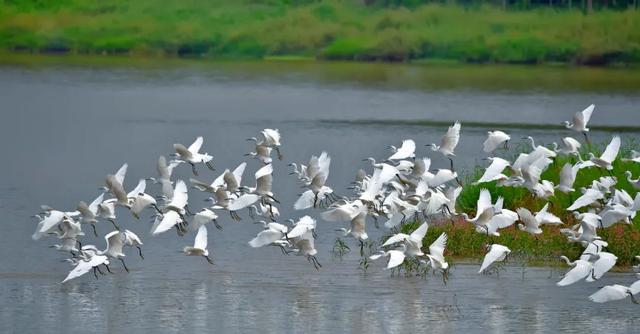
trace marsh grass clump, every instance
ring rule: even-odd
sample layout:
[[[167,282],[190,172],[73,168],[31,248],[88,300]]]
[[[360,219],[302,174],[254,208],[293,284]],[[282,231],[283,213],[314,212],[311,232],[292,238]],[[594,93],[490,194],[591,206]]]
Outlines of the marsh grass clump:
[[[336,260],[342,261],[343,257],[348,254],[351,250],[349,246],[347,245],[343,239],[338,237],[335,241],[331,253],[333,259]]]
[[[481,259],[486,253],[485,244],[498,243],[511,249],[512,253],[507,257],[506,264],[521,267],[524,275],[526,271],[526,266],[535,265],[558,266],[562,263],[558,259],[562,255],[572,258],[578,258],[584,249],[579,243],[569,243],[559,229],[579,223],[571,212],[565,210],[580,195],[576,193],[566,194],[556,191],[554,196],[547,200],[536,198],[526,188],[498,187],[494,181],[477,185],[472,183],[481,177],[484,167],[477,166],[465,179],[465,185],[457,203],[458,212],[466,212],[470,216],[475,215],[476,203],[481,189],[486,188],[491,192],[492,198],[504,197],[504,207],[511,209],[523,207],[535,212],[539,210],[548,202],[550,211],[562,219],[564,224],[560,226],[542,225],[543,233],[536,236],[520,231],[515,224],[500,231],[500,237],[489,236],[477,232],[475,226],[458,217],[454,217],[431,222],[423,243],[425,250],[443,232],[447,232],[448,238],[445,256],[454,259]],[[618,255],[617,267],[627,267],[634,264],[634,258],[640,251],[640,218],[636,215],[631,225],[619,223],[607,228],[598,230],[598,235],[609,243],[607,251]],[[640,174],[640,164],[619,159],[630,156],[630,151],[638,149],[638,144],[633,140],[628,140],[620,150],[619,158],[615,160],[611,173],[617,180],[616,189],[624,189],[634,197],[636,191],[626,178],[625,171],[631,171],[635,176]],[[574,187],[578,193],[580,187],[589,187],[593,181],[608,174],[595,167],[582,169],[578,173]],[[559,155],[542,175],[542,179],[549,180],[557,184],[559,171],[565,163],[578,163],[577,157]],[[605,145],[585,145],[581,153],[585,158],[589,151],[597,155],[603,150]],[[399,228],[399,232],[408,234],[420,225],[420,221],[412,221],[404,224]],[[504,157],[513,161],[518,154],[525,151],[526,147],[518,147],[512,157]],[[381,242],[390,237],[391,233],[383,236]],[[414,266],[409,266],[404,269],[414,270]]]

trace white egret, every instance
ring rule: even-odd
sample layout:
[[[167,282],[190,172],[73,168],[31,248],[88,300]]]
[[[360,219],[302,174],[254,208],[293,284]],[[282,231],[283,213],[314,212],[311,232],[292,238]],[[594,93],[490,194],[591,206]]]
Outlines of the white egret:
[[[64,280],[60,282],[60,284],[64,283],[70,280],[81,276],[87,273],[93,269],[95,277],[98,278],[96,271],[99,265],[107,265],[108,267],[109,262],[107,256],[95,254],[85,259],[83,258],[78,259],[75,263],[75,266],[73,270],[71,270]]]
[[[46,212],[46,216],[41,219],[38,224],[36,230],[32,236],[32,240],[38,240],[43,236],[47,234],[52,232],[54,228],[55,228],[66,219],[69,219],[80,214],[80,211],[72,212],[65,212],[53,209],[47,206],[41,206]]]
[[[207,229],[205,225],[201,225],[198,229],[197,233],[195,238],[193,247],[187,246],[183,247],[183,253],[188,256],[201,256],[205,258],[207,262],[213,265],[214,264],[213,260],[209,257],[209,253],[207,249],[208,237],[207,233]]]
[[[278,155],[278,159],[281,160],[283,159],[280,149],[281,144],[280,142],[281,136],[278,129],[272,129],[266,128],[259,133],[264,137],[260,140],[255,137],[253,137],[246,139],[256,142],[256,151],[259,158],[266,164],[271,162],[270,153],[271,149],[275,149]],[[263,148],[266,148],[268,153],[264,154],[264,155],[259,152],[257,152]]]
[[[565,261],[569,267],[573,267],[570,271],[565,274],[562,280],[556,283],[556,285],[561,286],[565,286],[573,284],[585,278],[590,275],[594,276],[593,275],[594,270],[593,265],[590,261],[582,258],[572,262],[565,256],[561,256],[560,259]]]
[[[573,117],[572,121],[564,121],[563,123],[566,128],[582,133],[585,137],[586,141],[589,142],[587,134],[589,130],[587,126],[596,105],[592,104],[580,112],[576,112]]]
[[[217,221],[218,215],[213,211],[207,208],[203,208],[203,209],[195,214],[190,224],[190,228],[194,230],[198,230],[201,226],[205,225],[210,222],[213,222],[215,226],[218,230],[222,230],[222,226],[219,225]]]
[[[594,253],[590,253],[585,250],[581,256],[582,260],[592,261],[593,272],[586,279],[587,282],[591,282],[599,279],[614,266],[618,258],[613,254],[608,252],[600,251]],[[596,247],[590,244],[592,249]]]
[[[129,273],[129,270],[125,263],[123,258],[126,256],[123,252],[123,248],[125,243],[125,234],[117,230],[106,234],[104,238],[105,239],[107,248],[103,251],[98,253],[100,255],[105,255],[112,258],[120,260],[123,265],[124,269]]]
[[[613,168],[612,162],[616,159],[621,145],[621,140],[619,136],[614,136],[611,141],[607,146],[605,150],[600,157],[596,157],[593,153],[589,152],[590,161],[595,165],[599,167],[604,168],[610,172]]]
[[[174,160],[167,164],[166,158],[161,155],[158,159],[157,166],[158,178],[150,177],[146,179],[154,183],[158,183],[171,182],[171,176],[174,168],[178,166],[179,164],[185,162],[181,160]]]
[[[558,148],[558,144],[554,142],[553,145],[554,147],[554,151],[563,155],[571,155],[578,154],[581,147],[581,144],[575,139],[571,137],[565,137],[561,139],[563,146]]]
[[[214,170],[211,161],[214,157],[206,153],[203,154],[199,152],[203,144],[203,137],[199,136],[188,148],[181,144],[177,143],[172,145],[177,154],[174,154],[178,160],[191,164],[193,174],[197,176],[198,175],[195,164],[200,163],[204,163],[210,170]]]
[[[496,157],[488,158],[491,162],[491,163],[485,170],[481,178],[477,180],[474,184],[478,184],[488,182],[507,179],[508,177],[502,173],[504,169],[510,166],[510,162],[504,159]]]
[[[405,252],[407,256],[413,256],[411,257],[422,256],[426,255],[422,251],[423,240],[426,235],[429,226],[427,222],[424,222],[414,231],[409,235],[403,233],[399,233],[392,236],[383,243],[381,247],[389,246],[398,243],[403,243],[406,247]]]
[[[447,239],[447,235],[444,231],[429,247],[429,254],[425,254],[429,259],[429,264],[434,270],[441,269],[443,272],[443,278],[446,282],[446,278],[449,266],[448,262],[444,259],[444,251],[446,247]]]
[[[415,158],[415,153],[416,145],[414,141],[410,139],[402,140],[402,145],[399,149],[394,146],[390,146],[394,154],[389,157],[388,160],[400,160],[410,158]]]
[[[587,297],[592,301],[598,303],[603,303],[607,302],[621,300],[630,297],[632,302],[636,304],[640,304],[640,301],[635,299],[634,295],[640,292],[640,279],[628,287],[616,284],[612,285],[608,285],[603,287],[595,293]]]
[[[124,244],[125,246],[132,247],[136,247],[138,250],[139,255],[143,260],[145,256],[143,256],[141,247],[143,244],[140,238],[133,232],[125,229],[126,230],[122,233]]]
[[[530,142],[533,152],[541,152],[544,157],[549,158],[553,158],[557,156],[556,152],[544,146],[540,145],[535,145],[534,137],[528,136],[525,138]]]
[[[558,185],[556,185],[556,189],[564,193],[570,193],[576,191],[573,187],[576,179],[577,173],[579,169],[578,165],[571,165],[571,163],[566,163],[562,168],[560,172],[559,179],[560,180]]]
[[[253,248],[257,248],[269,245],[279,246],[283,254],[289,254],[285,247],[285,245],[290,245],[288,241],[282,240],[285,236],[289,228],[285,225],[277,223],[267,223],[263,221],[259,221],[261,222],[265,228],[263,231],[259,232],[257,236],[247,243]]]
[[[454,170],[452,157],[455,156],[454,151],[459,141],[461,125],[457,120],[450,128],[449,126],[447,133],[442,137],[440,145],[433,143],[430,145],[432,150],[443,154],[446,158],[450,160],[450,168],[452,171]]]
[[[574,211],[578,209],[592,204],[604,198],[604,194],[600,191],[592,188],[584,189],[586,188],[580,188],[583,194],[577,199],[565,210],[570,211]]]
[[[80,222],[83,224],[90,224],[96,237],[98,236],[96,231],[95,224],[98,222],[97,217],[98,219],[99,210],[98,206],[102,203],[104,195],[102,192],[91,204],[87,205],[84,201],[80,201],[76,209],[81,213],[82,217]]]
[[[485,233],[490,236],[500,236],[499,229],[505,228],[510,226],[514,224],[518,219],[518,215],[516,212],[506,209],[501,209],[500,213],[494,214],[490,221],[483,225],[476,226],[476,231],[479,233]]]
[[[344,233],[344,236],[349,235],[360,242],[360,252],[363,254],[364,243],[368,238],[365,228],[367,212],[366,206],[359,200],[356,200],[352,202],[346,202],[345,204],[334,207],[329,210],[322,213],[321,215],[324,220],[331,221],[346,221],[350,222],[350,229],[341,228],[340,230]]]
[[[475,225],[480,226],[486,229],[486,224],[490,222],[493,217],[498,210],[492,205],[491,200],[491,196],[490,192],[486,189],[481,189],[479,197],[477,201],[477,208],[475,217],[471,220],[465,212],[461,214],[466,221]]]
[[[390,250],[386,251],[380,251],[379,254],[370,255],[369,259],[373,260],[377,260],[381,257],[389,256],[389,260],[386,267],[387,270],[392,269],[401,265],[404,261],[406,256],[403,250]],[[405,247],[403,243],[401,247]]]
[[[315,237],[311,231],[308,231],[300,235],[291,239],[292,244],[298,255],[302,256],[306,256],[308,261],[313,265],[316,270],[319,270],[322,266],[316,258],[317,250],[315,247]]]
[[[502,131],[497,130],[495,131],[488,131],[488,135],[487,139],[483,142],[483,150],[486,154],[492,152],[502,144],[504,143],[504,148],[507,149],[508,147],[508,143],[511,138],[510,136]]]
[[[492,263],[503,261],[511,251],[508,247],[502,245],[496,244],[492,244],[487,246],[488,253],[484,257],[481,267],[478,273],[481,273],[489,267]]]

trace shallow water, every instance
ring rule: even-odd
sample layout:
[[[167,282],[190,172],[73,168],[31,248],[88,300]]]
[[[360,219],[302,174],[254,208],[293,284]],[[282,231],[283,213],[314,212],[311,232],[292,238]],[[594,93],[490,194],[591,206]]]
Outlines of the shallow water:
[[[558,124],[591,102],[598,106],[591,122],[597,125],[639,127],[640,91],[631,78],[623,88],[606,82],[608,76],[583,69],[518,69],[515,75],[508,68],[471,69],[466,81],[463,70],[398,65],[370,71],[358,67],[349,71],[346,64],[186,64],[162,68],[155,66],[25,66],[5,65],[0,67],[0,98],[3,117],[0,128],[4,160],[0,167],[0,205],[5,227],[0,239],[0,332],[124,331],[137,332],[255,331],[280,332],[398,332],[433,328],[440,332],[581,331],[585,328],[625,332],[638,327],[637,308],[628,301],[595,306],[585,298],[600,286],[613,283],[630,284],[634,278],[629,274],[608,274],[600,282],[559,289],[554,284],[562,273],[548,268],[533,269],[510,266],[498,277],[475,274],[478,265],[456,265],[446,287],[438,275],[421,278],[392,277],[374,262],[365,276],[358,268],[358,254],[349,254],[341,263],[329,255],[339,224],[319,221],[317,247],[323,268],[317,273],[303,257],[283,256],[277,248],[251,249],[245,244],[261,229],[244,214],[241,224],[222,216],[223,231],[209,230],[209,248],[217,265],[209,266],[203,259],[185,257],[177,252],[193,242],[193,234],[181,239],[171,232],[152,239],[146,217],[137,222],[125,211],[119,211],[119,223],[143,237],[145,261],[132,252],[126,259],[132,273],[123,273],[118,262],[111,266],[118,273],[96,280],[91,274],[64,285],[56,285],[70,268],[59,260],[65,256],[47,248],[54,240],[31,241],[35,224],[29,217],[44,203],[57,208],[73,209],[79,200],[93,200],[107,173],[112,173],[124,162],[130,163],[124,188],[131,189],[139,178],[154,175],[157,155],[170,153],[172,142],[190,143],[197,135],[205,136],[204,150],[214,155],[215,173],[200,167],[202,180],[212,180],[223,168],[234,168],[251,148],[244,139],[267,126],[281,129],[285,161],[275,161],[274,192],[284,204],[279,208],[285,218],[302,216],[290,208],[300,188],[288,174],[286,163],[303,161],[325,149],[333,156],[329,182],[340,195],[366,157],[386,158],[388,144],[398,145],[404,137],[416,139],[420,156],[431,154],[424,145],[440,139],[445,127],[414,125],[400,121],[462,121],[462,135],[455,162],[460,170],[481,161],[481,142],[494,123]],[[506,128],[515,140],[529,134],[542,143],[550,143],[572,133],[562,130]],[[204,205],[204,196],[191,190],[190,203],[195,210]],[[250,184],[259,163],[250,160],[245,179]],[[593,142],[608,140],[611,132],[591,131]],[[442,157],[433,156],[433,168],[449,166]],[[192,176],[188,167],[174,174],[185,180]],[[104,247],[104,242],[87,235],[85,242]],[[99,224],[101,235],[111,230],[109,224]],[[438,84],[448,73],[457,80]],[[466,127],[464,121],[491,124]],[[575,84],[593,77],[597,84]],[[371,226],[370,236],[377,238],[381,234]],[[482,83],[480,72],[493,73]],[[624,135],[638,139],[633,129]]]

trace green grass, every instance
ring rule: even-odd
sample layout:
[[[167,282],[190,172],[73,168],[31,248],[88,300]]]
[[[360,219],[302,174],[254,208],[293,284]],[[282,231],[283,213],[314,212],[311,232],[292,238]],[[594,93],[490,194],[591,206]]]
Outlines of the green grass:
[[[364,6],[361,1],[340,1],[300,2],[293,6],[286,1],[225,1],[167,0],[160,3],[150,0],[127,1],[121,0],[83,1],[79,0],[55,1],[8,1],[0,4],[0,49],[13,52],[92,54],[123,54],[127,55],[256,58],[289,56],[326,59],[403,61],[420,60],[467,62],[522,63],[526,64],[543,63],[615,64],[640,62],[640,12],[631,10],[621,11],[602,10],[585,16],[578,10],[561,10],[542,8],[525,11],[506,11],[490,6],[465,7],[431,4],[409,8],[401,7]]]
[[[491,192],[493,202],[500,196],[504,196],[504,207],[513,210],[522,206],[534,212],[540,209],[549,201],[549,211],[557,215],[564,222],[564,226],[543,226],[543,233],[537,237],[519,230],[515,225],[499,231],[500,237],[492,237],[476,232],[475,227],[459,218],[430,226],[423,244],[427,247],[443,232],[448,233],[448,242],[445,256],[454,259],[466,259],[481,258],[486,254],[485,244],[497,243],[507,246],[513,251],[525,257],[528,263],[549,265],[560,264],[559,255],[565,255],[572,259],[578,258],[584,248],[579,244],[568,242],[566,237],[559,232],[560,228],[566,228],[578,223],[572,213],[565,210],[579,195],[579,191],[567,195],[557,191],[549,200],[534,198],[526,188],[497,187],[495,182],[474,185],[473,181],[478,180],[485,168],[478,166],[473,172],[467,175],[465,185],[457,203],[457,212],[465,212],[471,216],[475,215],[476,203],[481,189],[486,188]],[[605,229],[600,229],[597,234],[610,244],[606,250],[618,256],[617,266],[626,267],[632,264],[636,255],[640,255],[640,216],[637,216],[631,225],[620,223]],[[631,196],[635,196],[636,191],[626,179],[624,172],[630,170],[635,176],[640,174],[640,164],[617,159],[614,163],[613,175],[619,179],[615,189],[625,189]],[[594,167],[580,170],[577,176],[574,188],[589,187],[592,181],[609,174],[601,172],[599,168]],[[556,161],[542,174],[542,178],[558,184],[559,171],[566,162],[576,163],[576,159],[558,155]],[[629,141],[623,144],[619,157],[628,157],[630,149],[637,149],[635,142]],[[608,143],[582,149],[582,153],[585,157],[588,151],[600,153]],[[401,229],[404,233],[410,233],[418,227],[419,222],[413,222],[403,225]],[[514,151],[523,151],[525,147],[518,147]],[[386,235],[383,240],[390,236]]]

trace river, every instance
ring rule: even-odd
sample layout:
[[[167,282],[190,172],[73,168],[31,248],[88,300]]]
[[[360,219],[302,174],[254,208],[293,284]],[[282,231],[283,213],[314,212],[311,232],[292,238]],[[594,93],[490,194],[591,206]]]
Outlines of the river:
[[[41,204],[72,210],[81,199],[88,202],[97,196],[106,176],[126,161],[129,166],[124,188],[131,189],[139,178],[155,175],[155,161],[160,154],[168,155],[174,142],[189,144],[197,135],[205,136],[204,150],[214,156],[215,173],[200,167],[200,179],[212,181],[224,168],[234,168],[252,148],[246,140],[266,126],[281,129],[284,160],[274,162],[274,188],[283,218],[295,218],[307,213],[319,218],[319,211],[295,212],[290,208],[301,188],[289,174],[287,163],[304,161],[326,149],[332,157],[329,185],[342,195],[358,169],[367,165],[361,160],[370,156],[380,160],[389,156],[388,145],[399,145],[405,137],[417,140],[417,156],[432,156],[433,168],[447,167],[449,162],[423,145],[438,141],[449,122],[462,121],[462,135],[455,162],[459,171],[482,162],[481,144],[487,131],[500,127],[512,135],[514,146],[529,134],[546,145],[572,133],[557,126],[591,103],[596,103],[591,138],[594,142],[608,141],[614,131],[624,131],[626,137],[638,139],[640,132],[640,74],[638,70],[502,66],[438,66],[385,64],[167,61],[168,63],[118,60],[115,64],[105,61],[71,64],[63,60],[0,64],[0,98],[3,118],[0,124],[3,158],[0,168],[0,207],[4,226],[0,239],[0,332],[116,332],[143,333],[224,332],[352,332],[389,333],[413,331],[456,332],[581,332],[589,331],[632,332],[638,328],[637,307],[628,301],[597,305],[585,298],[604,284],[630,284],[635,280],[631,273],[610,273],[594,284],[580,283],[563,289],[555,286],[564,269],[521,267],[512,263],[499,275],[477,275],[478,263],[454,265],[448,285],[444,285],[439,275],[420,277],[391,277],[380,262],[372,263],[366,273],[359,269],[356,251],[337,261],[330,253],[339,224],[319,221],[317,246],[322,269],[318,272],[302,257],[282,255],[277,248],[251,249],[246,244],[261,229],[244,213],[239,224],[222,215],[223,232],[210,228],[209,247],[216,264],[178,254],[182,247],[193,243],[193,234],[180,238],[173,233],[150,237],[149,210],[139,222],[125,211],[118,211],[119,223],[143,238],[145,259],[128,252],[129,275],[114,262],[114,274],[95,279],[91,274],[58,286],[71,267],[59,261],[65,256],[48,248],[54,239],[30,240],[36,224],[32,217]],[[204,206],[204,195],[190,190],[190,204],[196,210]],[[250,159],[245,178],[250,185],[259,163]],[[95,239],[89,229],[84,241],[104,248],[104,239]],[[189,168],[180,168],[174,175],[185,180],[192,176]],[[99,234],[110,232],[109,223],[98,224]],[[369,224],[370,235],[375,239],[382,234]],[[147,189],[159,192],[151,183]]]

